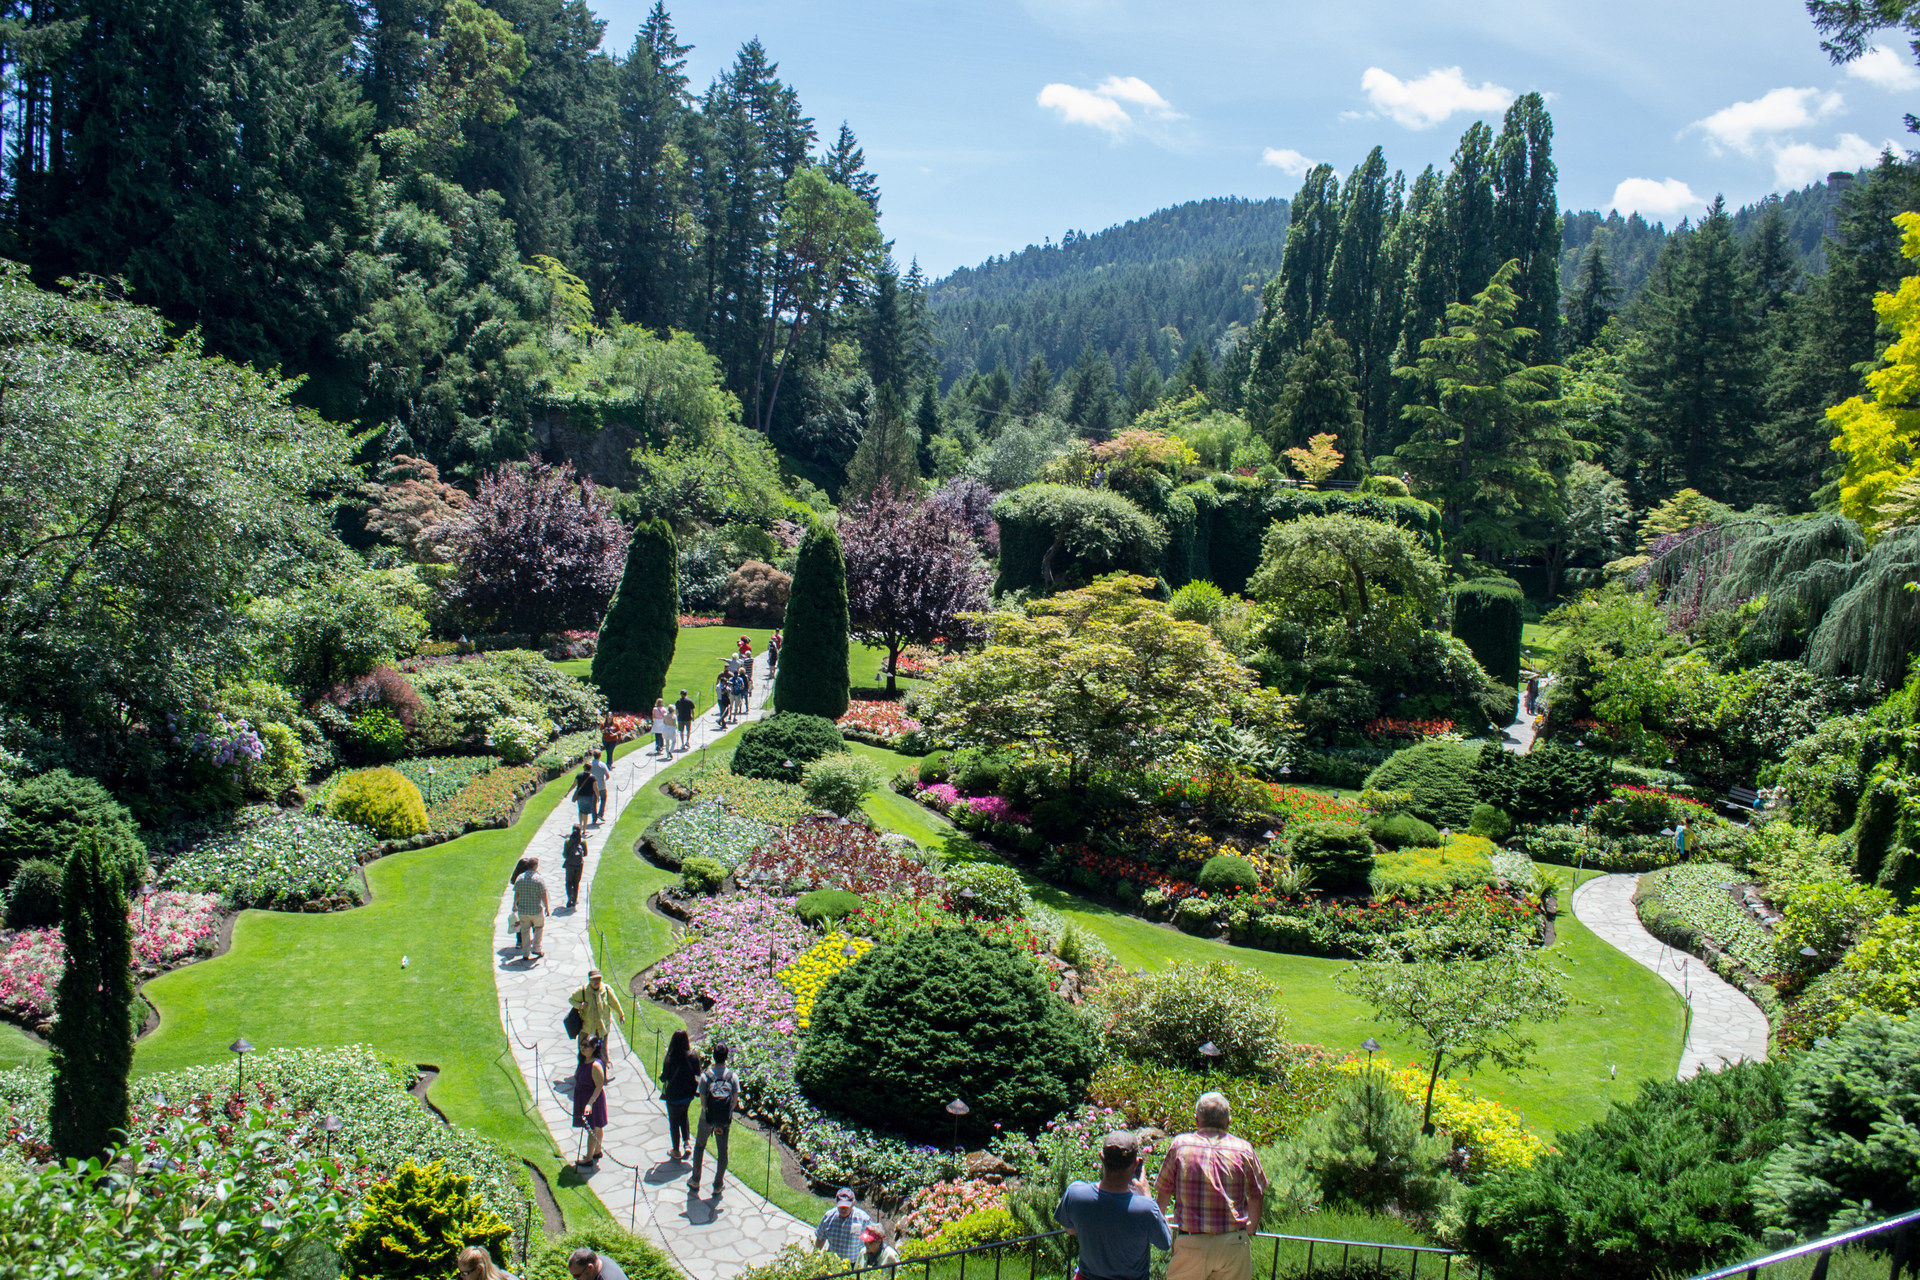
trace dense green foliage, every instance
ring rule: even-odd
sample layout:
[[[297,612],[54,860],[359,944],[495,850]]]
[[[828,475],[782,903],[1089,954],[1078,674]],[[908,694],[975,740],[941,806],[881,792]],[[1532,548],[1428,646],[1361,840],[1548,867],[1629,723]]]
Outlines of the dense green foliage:
[[[912,932],[897,942],[877,947],[834,977],[819,998],[795,1066],[795,1080],[819,1103],[932,1141],[951,1136],[955,1123],[944,1107],[957,1096],[971,1107],[958,1128],[976,1142],[997,1123],[1030,1130],[1079,1098],[1096,1065],[1095,1046],[1078,1017],[1054,996],[1027,955],[1005,944],[986,942],[969,929]]]
[[[839,538],[831,526],[816,523],[807,533],[799,549],[782,633],[783,641],[771,702],[775,712],[822,717],[832,722],[845,713],[849,702],[849,607],[845,565]]]
[[[35,858],[19,863],[5,891],[5,925],[12,930],[44,928],[58,925],[61,921],[63,869],[61,863]]]
[[[1259,876],[1251,862],[1244,858],[1228,854],[1220,854],[1209,858],[1202,866],[1196,881],[1199,888],[1210,895],[1230,895],[1237,892],[1251,892],[1259,888]]]
[[[1463,743],[1428,742],[1401,749],[1368,776],[1365,785],[1372,790],[1408,792],[1413,796],[1405,811],[1436,826],[1463,832],[1471,822],[1473,807],[1481,801],[1476,784],[1481,748]]]
[[[383,839],[406,838],[427,830],[427,814],[420,788],[404,775],[390,768],[377,768],[350,773],[333,789],[328,808],[333,816],[365,828]]]
[[[1024,487],[999,499],[992,508],[1001,534],[1000,567],[994,590],[1072,588],[1107,572],[1155,573],[1167,535],[1134,501],[1119,493],[1051,484]]]
[[[864,901],[859,895],[839,890],[816,890],[800,896],[795,905],[796,914],[805,922],[816,927],[831,924],[861,909]]]
[[[1450,632],[1465,643],[1489,675],[1502,684],[1512,686],[1518,683],[1521,660],[1523,596],[1517,587],[1502,582],[1468,581],[1455,586],[1450,594]]]
[[[1376,817],[1367,823],[1367,831],[1375,842],[1389,849],[1397,849],[1411,847],[1429,848],[1438,846],[1440,842],[1439,830],[1431,824],[1409,814],[1395,813]]]
[[[464,1247],[479,1246],[498,1259],[513,1234],[513,1228],[490,1210],[472,1189],[472,1177],[435,1163],[424,1166],[402,1163],[391,1178],[370,1188],[362,1213],[347,1233],[340,1250],[352,1274],[388,1276],[398,1280],[427,1280],[445,1275]]]
[[[36,859],[63,866],[70,852],[84,841],[98,842],[107,852],[109,865],[118,869],[129,893],[145,879],[148,854],[128,811],[95,780],[76,776],[61,768],[23,780],[7,789],[0,797],[5,809],[5,822],[0,824],[0,874],[11,877],[21,862]]]
[[[601,625],[593,658],[593,681],[613,709],[630,712],[649,711],[662,693],[677,639],[680,602],[677,547],[670,526],[657,518],[636,529],[628,546],[625,569]]]
[[[1308,823],[1290,835],[1290,848],[1297,863],[1312,872],[1315,885],[1335,892],[1365,887],[1373,865],[1374,844],[1365,827],[1355,823],[1323,821]]]
[[[731,771],[741,776],[787,782],[800,782],[809,764],[827,755],[849,751],[844,739],[830,720],[817,716],[788,712],[779,712],[748,725],[742,730],[731,761]]]
[[[1278,988],[1263,978],[1228,963],[1181,963],[1115,983],[1101,993],[1097,1009],[1109,1046],[1132,1060],[1173,1068],[1211,1069],[1199,1047],[1210,1042],[1220,1051],[1215,1064],[1227,1075],[1273,1077],[1282,1071],[1287,1048],[1285,1016],[1276,1002]]]
[[[62,1159],[100,1158],[126,1129],[130,1112],[129,1078],[133,1059],[133,1021],[132,930],[117,852],[100,834],[79,836],[66,858],[61,891],[61,928],[67,956],[56,993],[57,1014],[50,1038],[53,1074],[48,1119],[49,1142]]]

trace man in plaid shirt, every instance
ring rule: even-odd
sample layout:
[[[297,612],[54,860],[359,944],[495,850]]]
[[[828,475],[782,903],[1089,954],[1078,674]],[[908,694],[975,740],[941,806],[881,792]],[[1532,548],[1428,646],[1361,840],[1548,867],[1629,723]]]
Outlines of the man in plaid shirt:
[[[1260,1225],[1268,1182],[1263,1166],[1248,1141],[1229,1135],[1230,1105],[1223,1094],[1208,1091],[1196,1103],[1196,1131],[1174,1137],[1158,1173],[1155,1199],[1170,1221],[1177,1221],[1177,1230],[1168,1266],[1167,1280],[1252,1280],[1250,1236]]]

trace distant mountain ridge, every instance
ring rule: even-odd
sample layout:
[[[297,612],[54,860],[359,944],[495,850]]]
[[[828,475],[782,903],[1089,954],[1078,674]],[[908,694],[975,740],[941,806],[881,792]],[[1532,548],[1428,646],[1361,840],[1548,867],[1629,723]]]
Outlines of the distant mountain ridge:
[[[933,284],[929,297],[943,385],[1001,364],[1016,378],[1037,353],[1057,376],[1074,364],[1087,344],[1106,354],[1121,375],[1142,349],[1170,376],[1195,342],[1206,343],[1215,361],[1257,317],[1262,283],[1279,269],[1289,220],[1289,200],[1226,197],[1185,202],[1092,234],[1071,230],[1062,238],[960,269]],[[1570,210],[1564,214],[1561,289],[1572,290],[1588,243],[1598,239],[1625,305],[1637,293],[1674,229],[1630,215]],[[1804,271],[1823,270],[1821,244],[1830,198],[1824,180],[1742,207],[1734,215],[1735,230],[1744,238],[1757,224],[1769,200],[1778,200]]]

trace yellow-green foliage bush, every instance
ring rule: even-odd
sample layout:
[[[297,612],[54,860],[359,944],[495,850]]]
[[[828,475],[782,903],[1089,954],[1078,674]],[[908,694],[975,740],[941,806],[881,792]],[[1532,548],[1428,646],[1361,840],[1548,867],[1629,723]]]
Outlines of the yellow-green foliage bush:
[[[910,1242],[902,1251],[902,1258],[963,1249],[1018,1238],[1028,1233],[1010,1211],[1002,1206],[972,1212],[945,1227],[925,1241]]]
[[[1497,878],[1490,856],[1495,846],[1483,837],[1457,835],[1449,837],[1443,847],[1398,849],[1377,854],[1368,882],[1376,899],[1396,898],[1407,901],[1425,901],[1444,897],[1459,890],[1493,885]]]
[[[404,838],[425,832],[429,827],[422,793],[411,780],[392,768],[382,767],[355,772],[344,778],[332,792],[328,807],[333,816],[366,828],[384,839]]]
[[[1528,1130],[1517,1111],[1481,1096],[1454,1081],[1443,1078],[1434,1083],[1432,1120],[1438,1130],[1448,1133],[1454,1146],[1468,1150],[1470,1169],[1477,1173],[1526,1169],[1551,1148]],[[1378,1064],[1375,1069],[1384,1085],[1416,1105],[1423,1105],[1428,1081],[1427,1069],[1416,1065],[1397,1069]],[[1364,1061],[1352,1058],[1336,1065],[1336,1071],[1360,1076],[1367,1068]]]
[[[448,1172],[439,1161],[424,1167],[406,1161],[391,1178],[369,1189],[362,1214],[345,1237],[341,1250],[350,1276],[399,1280],[441,1280],[454,1272],[459,1251],[468,1246],[484,1247],[496,1258],[502,1258],[513,1229],[473,1193],[471,1176]]]

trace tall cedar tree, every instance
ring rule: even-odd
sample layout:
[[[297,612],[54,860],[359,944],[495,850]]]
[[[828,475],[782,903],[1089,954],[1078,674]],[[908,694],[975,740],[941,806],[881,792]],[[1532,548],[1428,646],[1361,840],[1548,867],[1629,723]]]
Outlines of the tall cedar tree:
[[[1337,438],[1337,448],[1346,456],[1339,476],[1350,477],[1365,472],[1361,409],[1353,363],[1347,344],[1337,335],[1331,322],[1323,322],[1292,362],[1275,416],[1275,429],[1270,438],[1275,453],[1290,447],[1305,446],[1314,435],[1331,434]]]
[[[1009,410],[1014,416],[1026,418],[1052,412],[1053,402],[1053,379],[1047,362],[1042,355],[1034,354],[1013,391]]]
[[[1119,428],[1122,409],[1116,387],[1116,375],[1111,362],[1105,354],[1090,344],[1083,347],[1076,368],[1068,375],[1063,417],[1079,434],[1095,441],[1105,441]]]
[[[773,694],[773,710],[820,716],[834,721],[846,712],[849,701],[849,605],[845,563],[839,538],[831,525],[816,522],[806,535],[799,550],[783,627],[783,642]]]
[[[917,425],[906,417],[903,406],[891,385],[881,384],[875,398],[875,406],[848,467],[843,497],[859,498],[874,493],[884,486],[900,492],[911,492],[917,489],[920,475],[918,460],[920,440]]]
[[[1510,285],[1519,265],[1510,260],[1469,304],[1455,304],[1448,308],[1448,333],[1423,342],[1417,363],[1398,372],[1418,386],[1422,399],[1403,410],[1414,429],[1394,457],[1414,478],[1416,490],[1440,505],[1456,553],[1470,548],[1486,553],[1514,550],[1518,515],[1558,512],[1561,500],[1554,472],[1574,459],[1579,447],[1563,426],[1553,391],[1560,368],[1527,365],[1519,354],[1537,335],[1512,323],[1520,302]]]
[[[57,987],[57,1014],[51,1036],[52,1090],[49,1109],[50,1142],[61,1159],[94,1158],[125,1137],[130,1111],[129,1076],[133,1060],[134,1030],[131,1019],[134,998],[132,932],[121,867],[109,842],[86,832],[67,856],[62,883],[62,930],[67,962]]]
[[[595,625],[621,576],[629,535],[613,513],[610,496],[576,474],[571,463],[549,464],[534,456],[522,466],[505,465],[481,479],[476,497],[460,518],[451,538],[460,572],[452,594],[485,625],[538,638],[542,633]]]
[[[658,517],[633,530],[621,579],[602,623],[591,669],[592,679],[614,710],[637,712],[648,710],[662,693],[677,641],[679,595],[677,546],[671,527]]]
[[[851,507],[841,524],[852,633],[864,643],[882,645],[888,650],[888,693],[896,692],[895,668],[900,650],[909,643],[930,643],[963,627],[959,614],[988,608],[993,571],[980,556],[971,530],[955,504],[927,502],[897,495],[884,483],[871,496]]]
[[[1620,293],[1611,276],[1600,242],[1596,239],[1590,243],[1582,259],[1578,281],[1566,304],[1565,331],[1569,348],[1575,350],[1590,346],[1597,338],[1616,307]]]
[[[1731,500],[1754,450],[1754,425],[1761,416],[1763,367],[1753,293],[1723,200],[1718,198],[1695,229],[1670,241],[1636,305],[1636,324],[1643,339],[1629,351],[1626,371],[1630,404],[1638,433],[1633,455],[1645,460],[1640,478],[1642,491],[1670,491],[1685,485],[1718,500]]]
[[[1516,100],[1508,109],[1494,149],[1494,261],[1519,263],[1513,285],[1520,300],[1515,319],[1520,327],[1532,329],[1537,335],[1522,353],[1531,364],[1551,364],[1559,357],[1561,217],[1557,199],[1557,170],[1551,155],[1552,123],[1541,94],[1529,93]],[[1482,286],[1480,280],[1465,281],[1475,292]]]

